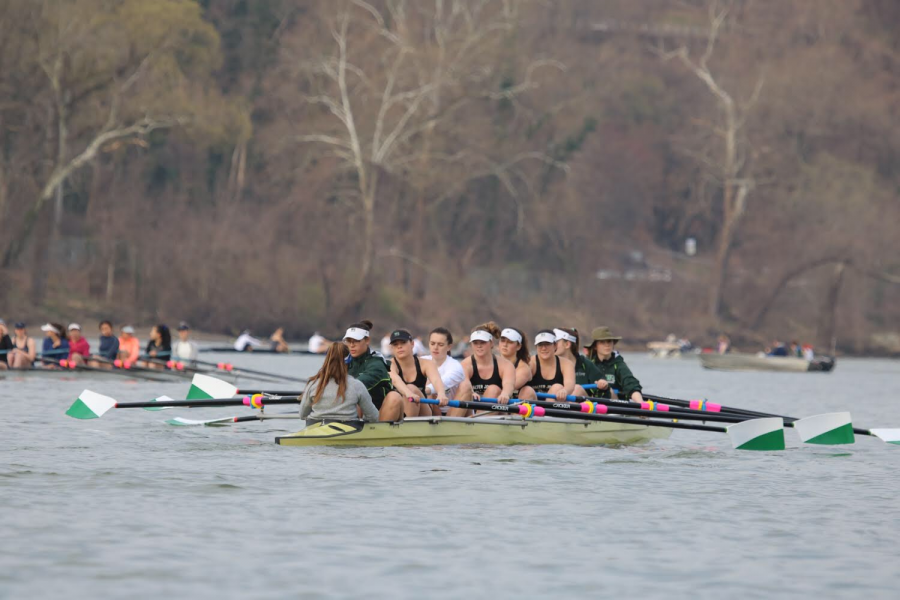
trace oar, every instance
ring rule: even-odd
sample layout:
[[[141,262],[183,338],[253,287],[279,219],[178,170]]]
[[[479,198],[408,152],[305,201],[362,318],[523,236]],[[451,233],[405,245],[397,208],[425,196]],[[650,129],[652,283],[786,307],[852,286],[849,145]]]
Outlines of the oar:
[[[869,429],[853,427],[850,412],[827,413],[799,419],[792,417],[731,407],[707,402],[706,400],[687,400],[670,398],[642,393],[643,397],[668,404],[685,407],[695,410],[706,411],[744,416],[748,418],[780,418],[786,426],[791,426],[796,430],[802,442],[814,444],[830,445],[851,444],[855,442],[854,434],[877,437],[887,443],[900,445],[900,429],[880,428]],[[596,388],[596,384],[586,384],[583,388],[590,389]]]
[[[304,391],[284,390],[277,390],[239,389],[230,383],[205,374],[195,374],[192,380],[190,389],[187,394],[187,399],[209,399],[261,394],[269,396],[300,396]],[[152,411],[164,410],[164,407],[155,404],[151,407],[144,408],[145,410]],[[171,400],[167,396],[149,401],[153,402],[164,399]]]
[[[61,367],[63,369],[94,372],[105,374],[111,374],[133,378],[142,378],[151,381],[160,382],[160,379],[143,373],[119,370],[115,369],[103,369],[98,367],[94,367],[86,365],[77,365],[73,362],[66,359],[57,360],[51,358],[43,357],[41,360]]]
[[[657,417],[701,421],[733,423],[745,421],[746,418],[729,415],[710,415],[688,410],[673,409],[664,404],[653,402],[636,403],[630,402],[631,408],[615,404],[608,405],[601,400],[599,402],[589,398],[569,395],[567,399],[573,402],[516,401],[517,403],[526,402],[548,409],[557,409],[597,414],[614,414],[633,415],[643,417],[651,416],[647,412],[665,412],[665,415],[651,415]],[[555,399],[555,394],[537,393],[538,398]]]
[[[251,375],[257,375],[273,379],[288,381],[292,381],[305,383],[309,380],[305,378],[296,378],[279,374],[240,367],[235,367],[232,363],[220,362],[215,363],[207,361],[195,360],[194,363],[201,365],[205,365],[214,367],[221,371],[243,373]],[[176,366],[186,364],[179,361],[170,361]]]
[[[267,405],[284,404],[296,404],[300,402],[300,397],[277,397],[267,398],[260,395],[248,396],[241,398],[215,398],[198,401],[194,399],[145,401],[141,402],[119,402],[112,398],[88,390],[84,390],[66,412],[68,416],[79,419],[90,419],[99,418],[113,408],[148,408],[246,406],[253,408],[262,409]]]
[[[118,369],[134,372],[143,372],[153,374],[157,374],[164,373],[169,376],[176,376],[189,377],[190,375],[186,373],[180,373],[174,370],[166,371],[136,365],[135,363],[128,360],[118,359],[110,359],[96,355],[92,355],[88,360],[96,361],[111,365]]]
[[[286,414],[268,415],[264,414],[244,416],[236,416],[217,419],[203,420],[194,420],[177,417],[166,421],[167,424],[175,426],[222,426],[245,422],[258,421],[265,421],[275,419],[300,419],[299,414],[293,413]]]
[[[515,404],[504,404],[485,402],[474,402],[450,400],[449,406],[460,408],[515,414],[526,418],[546,416],[647,426],[652,426],[723,433],[727,433],[735,449],[752,450],[781,450],[785,448],[783,426],[781,419],[757,419],[744,421],[724,427],[699,425],[646,418],[633,418],[602,415],[558,409],[547,409],[527,403]],[[422,398],[419,402],[427,404],[439,404],[438,400]]]

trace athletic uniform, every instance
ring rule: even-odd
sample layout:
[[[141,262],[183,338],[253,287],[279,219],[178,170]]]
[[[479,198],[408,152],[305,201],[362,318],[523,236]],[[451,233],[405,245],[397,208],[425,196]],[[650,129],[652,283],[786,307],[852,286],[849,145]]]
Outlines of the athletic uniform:
[[[578,355],[575,359],[575,383],[579,385],[593,384],[598,380],[604,378],[604,375],[600,370],[590,359],[582,355]],[[590,397],[601,397],[601,391],[593,388],[586,391]]]
[[[397,362],[396,360],[398,373],[402,381],[408,384],[414,385],[417,388],[423,393],[427,385],[427,378],[422,371],[418,357],[413,354],[416,375],[413,381],[408,381],[404,375],[398,360]]]
[[[620,398],[630,399],[632,394],[636,391],[641,393],[642,387],[638,379],[634,376],[621,355],[615,350],[609,359],[602,361],[595,356],[592,361],[601,373],[601,378],[605,378],[611,387],[615,387],[619,390],[618,394]],[[610,388],[609,387],[600,393],[598,397],[607,398],[611,398]]]
[[[536,357],[535,361],[536,365],[535,372],[529,384],[537,393],[548,393],[550,388],[556,384],[564,385],[564,379],[561,370],[560,360],[558,356],[556,358],[556,371],[555,376],[551,379],[545,379],[541,371],[540,359]]]
[[[503,383],[502,378],[499,372],[499,366],[496,357],[493,357],[493,371],[491,376],[486,379],[481,378],[474,356],[471,356],[470,359],[473,373],[470,379],[474,394],[483,395],[486,389],[491,385],[496,385],[502,389]]]
[[[394,389],[388,372],[387,365],[382,355],[376,352],[370,348],[368,352],[358,357],[352,358],[348,365],[348,374],[360,380],[365,386],[370,395],[375,406],[380,410],[386,395]]]

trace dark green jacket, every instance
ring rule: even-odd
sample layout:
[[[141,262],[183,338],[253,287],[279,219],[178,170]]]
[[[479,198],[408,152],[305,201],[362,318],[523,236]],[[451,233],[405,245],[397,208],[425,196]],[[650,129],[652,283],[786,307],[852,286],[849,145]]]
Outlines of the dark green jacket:
[[[642,387],[639,381],[632,373],[630,369],[626,364],[621,354],[615,351],[612,356],[604,361],[592,360],[601,375],[597,378],[605,378],[610,385],[618,390],[618,397],[629,400],[635,391],[642,392]],[[608,389],[603,391],[599,397],[606,398],[611,398],[610,390]]]
[[[390,376],[384,358],[378,353],[370,349],[369,352],[358,357],[352,358],[348,366],[348,374],[362,382],[371,395],[373,402],[380,406],[386,394],[393,390]]]
[[[575,380],[576,384],[580,385],[591,384],[604,377],[602,373],[594,363],[584,355],[578,355],[575,360]]]

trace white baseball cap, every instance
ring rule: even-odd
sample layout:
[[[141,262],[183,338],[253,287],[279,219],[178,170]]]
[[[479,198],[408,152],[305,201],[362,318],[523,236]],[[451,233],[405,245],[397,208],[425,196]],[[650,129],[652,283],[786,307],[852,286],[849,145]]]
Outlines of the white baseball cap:
[[[41,326],[41,331],[46,332],[53,332],[57,334],[61,333],[56,327],[49,323],[48,323]]]
[[[347,329],[345,334],[344,339],[350,338],[355,340],[360,341],[366,338],[370,337],[370,332],[364,329],[356,327],[351,327]]]
[[[490,332],[483,330],[476,330],[470,334],[470,342],[481,341],[486,342],[490,342],[494,339]]]
[[[561,329],[556,328],[553,330],[557,341],[563,340],[568,341],[572,343],[577,343],[576,338],[572,335]]]
[[[506,328],[501,332],[500,337],[505,338],[511,341],[521,343],[523,339],[519,332],[514,329],[510,328]]]
[[[555,344],[556,340],[556,336],[552,333],[546,332],[541,332],[536,335],[535,340],[535,345],[543,343],[548,343]]]
[[[69,331],[76,330],[81,331],[81,326],[77,323],[71,323],[67,326]]]
[[[135,332],[134,328],[130,325],[126,325],[121,328],[122,333],[134,334]]]

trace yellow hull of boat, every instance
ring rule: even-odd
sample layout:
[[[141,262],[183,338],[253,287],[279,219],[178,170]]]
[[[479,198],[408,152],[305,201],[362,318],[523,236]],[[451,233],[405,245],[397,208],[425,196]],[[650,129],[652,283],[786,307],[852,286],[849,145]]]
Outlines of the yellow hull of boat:
[[[644,443],[650,440],[669,437],[672,429],[661,427],[652,427],[605,422],[547,418],[530,420],[503,418],[444,418],[407,419],[400,423],[366,423],[360,428],[342,423],[317,424],[290,435],[276,438],[276,443],[286,446],[412,446],[482,444],[510,445],[527,444],[612,445]]]

